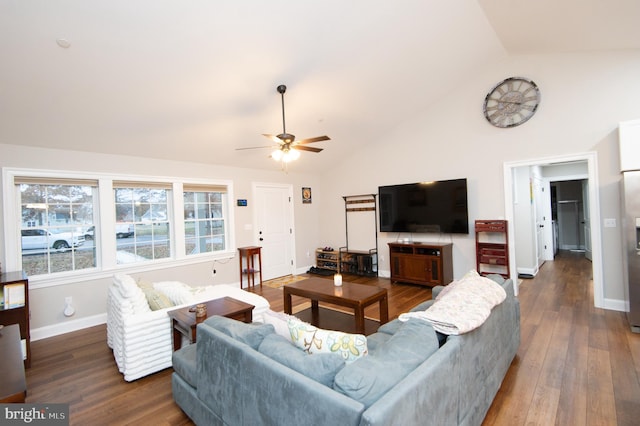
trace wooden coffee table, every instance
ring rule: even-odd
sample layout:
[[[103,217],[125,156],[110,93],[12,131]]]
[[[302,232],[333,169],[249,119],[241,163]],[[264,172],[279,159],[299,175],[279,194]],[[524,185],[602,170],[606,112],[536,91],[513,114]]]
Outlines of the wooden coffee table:
[[[201,323],[211,316],[218,315],[234,319],[248,323],[252,323],[252,312],[254,305],[248,304],[230,297],[224,297],[206,302],[202,302],[207,306],[207,316],[201,317],[196,317],[194,307],[187,307],[169,311],[168,314],[172,320],[173,336],[173,345],[174,351],[181,348],[182,340],[183,335],[187,337],[190,343],[196,343],[196,334],[197,324]]]
[[[283,286],[284,296],[284,313],[292,314],[292,295],[311,299],[311,323],[318,327],[320,323],[318,302],[324,302],[353,309],[355,320],[355,333],[365,334],[365,325],[364,308],[375,303],[379,303],[380,319],[380,326],[388,321],[388,297],[386,289],[373,286],[344,282],[342,286],[336,287],[332,280],[320,278],[310,278]]]

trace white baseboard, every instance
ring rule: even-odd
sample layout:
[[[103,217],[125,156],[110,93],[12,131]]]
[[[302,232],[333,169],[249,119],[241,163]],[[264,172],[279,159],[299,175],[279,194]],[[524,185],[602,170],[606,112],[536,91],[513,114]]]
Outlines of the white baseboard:
[[[46,326],[40,328],[32,329],[30,333],[31,341],[35,341],[87,328],[106,323],[108,314],[104,313],[89,317],[81,318],[52,325]]]
[[[378,270],[378,276],[382,278],[390,278],[390,271],[388,270]]]
[[[314,265],[310,265],[301,268],[297,268],[295,272],[295,275],[299,275],[307,273],[312,266],[316,266]]]
[[[603,307],[604,309],[617,311],[624,312],[628,312],[629,310],[629,304],[628,302],[624,300],[612,299],[606,299],[606,297],[603,301]]]

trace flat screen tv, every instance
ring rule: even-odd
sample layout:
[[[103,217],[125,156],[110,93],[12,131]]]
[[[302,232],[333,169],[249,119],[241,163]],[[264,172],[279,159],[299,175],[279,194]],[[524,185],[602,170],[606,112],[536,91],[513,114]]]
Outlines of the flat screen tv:
[[[467,178],[459,179],[407,184],[384,186],[379,186],[380,232],[421,233],[454,233],[469,234],[469,228],[467,198]]]

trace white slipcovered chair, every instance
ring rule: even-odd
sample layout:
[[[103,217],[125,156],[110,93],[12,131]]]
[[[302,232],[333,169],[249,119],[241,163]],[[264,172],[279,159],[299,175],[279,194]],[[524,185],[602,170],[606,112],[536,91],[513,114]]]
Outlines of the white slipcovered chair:
[[[116,274],[108,290],[107,303],[107,344],[113,351],[116,363],[125,380],[132,381],[172,366],[172,325],[167,311],[222,297],[230,297],[255,306],[252,313],[254,322],[263,322],[262,314],[269,309],[269,302],[263,297],[232,286],[223,284],[203,287],[191,287],[181,282],[165,282],[152,284],[154,288],[159,289],[173,302],[174,306],[156,310],[151,310],[145,293],[132,277],[124,274]]]

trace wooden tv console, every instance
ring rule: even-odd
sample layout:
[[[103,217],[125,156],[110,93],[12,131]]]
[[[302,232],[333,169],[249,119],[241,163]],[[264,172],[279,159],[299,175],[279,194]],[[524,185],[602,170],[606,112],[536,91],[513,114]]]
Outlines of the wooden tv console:
[[[452,243],[388,243],[390,252],[390,278],[392,282],[402,282],[418,284],[430,286],[449,284],[453,279]]]

